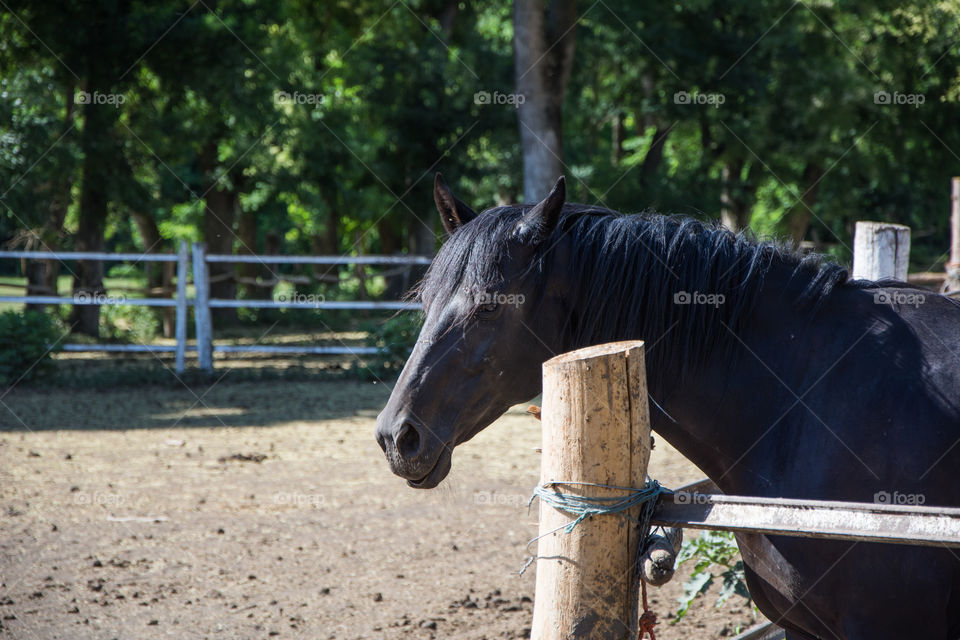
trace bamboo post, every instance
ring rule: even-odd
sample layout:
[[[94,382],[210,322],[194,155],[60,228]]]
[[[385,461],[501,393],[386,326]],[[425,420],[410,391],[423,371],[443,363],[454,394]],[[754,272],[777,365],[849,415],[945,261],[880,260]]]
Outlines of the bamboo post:
[[[942,290],[946,293],[960,292],[960,177],[952,177],[951,208],[951,243],[950,260],[946,266],[947,277]]]
[[[880,280],[891,279],[905,282],[907,278],[910,248],[910,228],[903,225],[879,222],[860,221],[856,222],[854,245],[853,274],[854,279]]]
[[[645,485],[650,451],[650,432],[643,341],[629,341],[590,347],[555,357],[543,364],[542,449],[541,482],[572,481],[640,488]],[[531,640],[566,640],[573,638],[624,640],[635,638],[638,613],[638,589],[635,566],[638,528],[619,514],[603,515],[585,519],[568,534],[561,529],[575,517],[541,502],[535,603]],[[560,491],[593,497],[623,494],[605,488],[560,484]]]

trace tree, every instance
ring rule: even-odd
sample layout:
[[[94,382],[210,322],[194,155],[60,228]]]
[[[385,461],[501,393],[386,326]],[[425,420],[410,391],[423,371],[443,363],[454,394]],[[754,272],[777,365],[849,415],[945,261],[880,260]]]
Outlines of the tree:
[[[551,0],[546,7],[543,0],[514,0],[514,47],[518,121],[523,152],[524,197],[527,202],[538,202],[547,194],[557,178],[565,173],[563,159],[563,105],[568,81],[573,65],[576,39],[577,9],[575,0]]]

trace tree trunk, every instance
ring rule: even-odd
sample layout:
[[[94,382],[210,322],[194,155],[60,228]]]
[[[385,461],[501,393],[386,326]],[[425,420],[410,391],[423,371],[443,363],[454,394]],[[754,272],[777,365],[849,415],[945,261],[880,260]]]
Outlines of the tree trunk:
[[[72,177],[71,172],[67,171],[54,180],[49,193],[40,193],[37,197],[45,197],[49,199],[49,214],[46,224],[40,233],[42,250],[54,251],[58,249],[65,219],[71,199]],[[27,277],[27,295],[59,295],[58,282],[62,263],[58,260],[41,260],[39,261],[28,261],[25,270]],[[64,135],[74,126],[75,98],[76,86],[71,81],[65,89],[65,98],[66,106],[62,131]],[[26,310],[44,310],[47,305],[27,304]]]
[[[76,242],[78,251],[104,252],[104,236],[108,202],[108,181],[117,151],[115,140],[111,130],[116,119],[117,109],[96,105],[86,105],[84,109],[84,125],[81,141],[84,156]],[[97,296],[105,293],[103,283],[104,267],[102,261],[83,260],[78,262],[73,290],[74,295]],[[70,318],[73,332],[99,337],[100,307],[95,305],[74,305]],[[98,82],[95,76],[90,79],[89,87],[105,87],[110,85],[106,82]]]
[[[651,181],[662,161],[666,141],[672,128],[671,126],[665,129],[658,127],[655,131],[649,148],[641,166],[640,173],[640,185],[648,185]]]
[[[205,145],[198,160],[203,175],[209,182],[204,186],[206,190],[203,229],[208,254],[232,254],[235,238],[234,225],[239,205],[238,195],[234,191],[224,188],[223,182],[216,182],[217,141],[211,141]],[[236,299],[235,266],[227,263],[209,263],[210,297],[220,299]],[[230,323],[237,321],[236,309],[226,308],[212,309],[213,320]]]
[[[144,262],[147,292],[149,297],[173,297],[173,283],[174,263],[166,262]],[[159,253],[166,248],[155,220],[149,215],[135,210],[131,215],[136,225],[144,247],[144,253],[152,254]],[[175,308],[165,307],[162,311],[163,323],[163,337],[169,338],[174,336],[175,328]]]
[[[272,274],[266,271],[260,263],[237,263],[236,268],[237,274],[242,280],[239,284],[241,296],[246,299],[270,299],[272,295],[272,285],[265,286],[255,281],[261,276],[272,280]],[[240,242],[237,248],[238,255],[256,255],[257,247],[257,224],[255,212],[242,211],[239,218],[238,231]]]
[[[722,181],[721,202],[721,223],[732,231],[740,231],[746,229],[749,225],[752,208],[752,189],[749,184],[742,182],[741,175],[744,165],[743,160],[738,159],[725,162],[721,172]]]
[[[611,165],[615,167],[619,166],[622,158],[624,134],[623,133],[623,112],[617,111],[612,118],[611,129]]]
[[[144,246],[144,252],[149,254],[158,253],[164,248],[162,238],[155,220],[150,216],[142,212],[135,211],[130,214],[136,225]],[[161,292],[153,290],[163,288],[163,275],[161,265],[165,263],[149,262],[143,262],[147,284],[147,288],[152,294]]]
[[[564,173],[562,145],[562,106],[574,56],[577,9],[575,0],[552,0],[546,8],[542,0],[514,0],[514,39],[516,91],[523,98],[517,110],[523,154],[524,180],[524,197],[527,202],[537,202],[547,195],[556,179]]]
[[[805,167],[800,187],[805,189],[797,203],[788,211],[786,218],[789,235],[796,246],[800,245],[806,234],[812,215],[812,209],[817,200],[820,180],[823,176],[823,167],[818,163],[808,163]]]
[[[313,251],[317,255],[336,255],[340,253],[339,227],[339,200],[337,188],[332,188],[324,192],[326,201],[328,205],[326,222],[322,235],[313,235],[312,242]],[[323,282],[331,282],[335,284],[339,282],[339,265],[315,265],[312,272],[314,279]]]

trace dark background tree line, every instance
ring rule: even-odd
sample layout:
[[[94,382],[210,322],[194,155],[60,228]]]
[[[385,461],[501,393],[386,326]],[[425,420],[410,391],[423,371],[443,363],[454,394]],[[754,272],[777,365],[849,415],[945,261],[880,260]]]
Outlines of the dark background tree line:
[[[444,0],[265,2],[261,0],[133,1],[7,0],[0,22],[0,242],[10,248],[169,252],[179,239],[203,240],[212,253],[431,254],[439,242],[440,226],[431,203],[432,174],[440,169],[460,197],[478,208],[541,196],[558,174],[567,174],[571,199],[631,212],[649,209],[694,215],[808,244],[846,260],[855,219],[891,220],[913,226],[916,269],[941,269],[948,240],[949,179],[960,163],[960,0],[897,2],[809,2],[754,0],[625,3],[525,0],[508,3],[472,3]],[[270,274],[261,265],[218,266],[212,274],[215,297],[269,295]],[[55,292],[60,263],[26,263],[31,292]],[[73,292],[103,291],[103,264],[91,261],[75,264]],[[97,334],[99,307],[76,306],[70,319],[75,332]],[[169,286],[171,271],[145,268],[149,287]],[[393,278],[382,295],[395,298],[407,282]]]

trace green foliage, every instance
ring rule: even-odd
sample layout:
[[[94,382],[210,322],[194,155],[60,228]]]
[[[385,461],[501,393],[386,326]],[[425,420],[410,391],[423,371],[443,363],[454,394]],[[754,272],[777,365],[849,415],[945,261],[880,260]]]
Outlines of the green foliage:
[[[734,594],[741,596],[750,604],[751,598],[746,586],[743,561],[739,557],[739,552],[733,533],[709,531],[704,531],[695,539],[684,541],[677,559],[677,565],[692,559],[697,560],[690,578],[683,586],[685,594],[679,599],[680,605],[672,622],[675,623],[684,617],[693,601],[698,595],[705,594],[717,578],[722,579],[722,586],[715,606],[720,607]],[[714,570],[719,571],[719,575],[714,574]]]
[[[51,354],[54,349],[50,348],[59,342],[63,335],[53,317],[43,312],[33,311],[20,312],[7,311],[0,314],[0,381],[4,384],[14,384],[22,380],[30,380],[48,373],[52,366]]]
[[[209,212],[217,199],[237,237],[221,251],[293,254],[432,253],[440,234],[430,192],[433,170],[442,170],[460,198],[478,209],[519,198],[521,159],[516,108],[474,101],[476,92],[510,93],[515,85],[511,3],[456,3],[413,0],[389,6],[368,0],[340,3],[231,0],[184,9],[182,2],[163,0],[102,4],[92,14],[86,5],[62,0],[9,0],[0,16],[0,184],[8,185],[0,205],[0,244],[70,250],[77,247],[81,202],[99,203],[107,251],[173,250],[175,238],[210,242],[224,235]],[[564,156],[571,199],[634,212],[647,208],[717,219],[725,207],[736,209],[759,233],[806,241],[846,262],[855,219],[887,220],[912,225],[915,269],[938,269],[946,247],[948,186],[960,140],[960,47],[960,2],[809,3],[788,7],[780,0],[699,0],[683,3],[623,3],[580,8],[575,58],[564,104]],[[877,102],[877,92],[924,97],[921,105]],[[723,104],[678,103],[677,93],[724,96]],[[403,283],[398,279],[369,290],[370,297],[396,298]],[[78,97],[97,92],[120,104],[96,104]],[[272,322],[287,315],[259,312],[243,316]],[[266,272],[289,273],[287,266],[271,266]]]
[[[157,312],[149,307],[136,305],[106,305],[101,308],[100,321],[100,332],[102,337],[107,340],[123,343],[146,344],[152,341],[158,335],[160,326]]]

